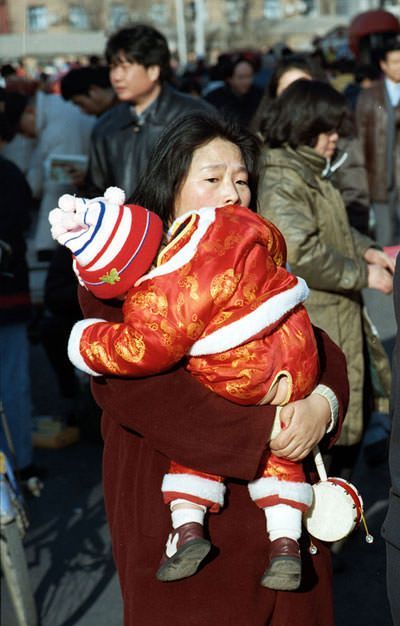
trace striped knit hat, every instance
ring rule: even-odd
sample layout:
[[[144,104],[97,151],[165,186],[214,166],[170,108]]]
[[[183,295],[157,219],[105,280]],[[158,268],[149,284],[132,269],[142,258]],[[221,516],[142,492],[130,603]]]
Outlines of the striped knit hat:
[[[146,273],[156,256],[162,240],[163,232],[162,220],[154,213],[138,205],[128,205],[115,203],[119,198],[115,194],[116,188],[111,188],[106,191],[104,198],[99,198],[95,201],[89,201],[82,217],[88,229],[77,235],[70,231],[71,237],[63,242],[73,253],[75,261],[75,268],[84,286],[96,296],[102,299],[115,298],[125,293],[133,286],[137,279]]]

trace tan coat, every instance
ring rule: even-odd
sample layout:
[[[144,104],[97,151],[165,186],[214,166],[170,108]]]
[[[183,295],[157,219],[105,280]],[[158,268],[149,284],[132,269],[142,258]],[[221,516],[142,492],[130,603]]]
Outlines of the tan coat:
[[[259,192],[259,212],[277,225],[285,237],[288,249],[288,260],[292,272],[305,279],[311,291],[306,307],[314,324],[323,328],[342,349],[346,355],[350,384],[350,403],[339,444],[352,445],[360,440],[363,432],[364,338],[364,323],[362,307],[361,289],[367,286],[367,264],[363,257],[366,250],[375,244],[372,240],[349,226],[346,210],[340,194],[329,180],[320,177],[326,161],[312,149],[304,146],[295,150],[288,147],[264,150]],[[382,349],[380,368],[386,372],[388,364]]]

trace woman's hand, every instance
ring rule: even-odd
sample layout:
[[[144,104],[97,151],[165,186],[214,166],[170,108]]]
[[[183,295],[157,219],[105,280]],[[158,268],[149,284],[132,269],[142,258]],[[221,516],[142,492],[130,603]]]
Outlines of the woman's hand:
[[[370,248],[365,251],[364,258],[368,264],[377,265],[382,267],[387,270],[392,274],[394,274],[395,266],[395,259],[391,257],[383,251],[374,248]]]
[[[368,287],[378,290],[387,295],[391,294],[393,290],[393,277],[392,273],[380,265],[374,264],[368,264]]]
[[[320,441],[325,434],[331,418],[331,411],[329,403],[326,398],[316,393],[311,395],[304,399],[290,403],[281,409],[280,416],[283,429],[270,443],[270,449],[276,456],[285,458],[294,461],[299,461],[305,458]]]

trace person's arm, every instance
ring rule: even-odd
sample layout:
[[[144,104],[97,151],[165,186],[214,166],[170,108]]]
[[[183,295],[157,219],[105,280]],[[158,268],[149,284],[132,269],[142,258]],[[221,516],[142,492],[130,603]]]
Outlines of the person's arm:
[[[133,380],[110,378],[94,379],[92,387],[95,399],[101,408],[111,416],[120,426],[134,431],[145,438],[149,445],[169,458],[187,466],[211,473],[247,480],[254,478],[267,445],[275,413],[274,406],[245,407],[234,404],[216,395],[200,384],[180,366],[173,370],[160,375]],[[339,403],[339,425],[347,406],[348,392],[345,358],[337,346],[322,331],[316,330],[320,349],[321,377],[320,381],[334,391]],[[101,302],[80,287],[80,301],[84,316],[99,316],[116,321],[121,319],[121,311],[116,303]]]

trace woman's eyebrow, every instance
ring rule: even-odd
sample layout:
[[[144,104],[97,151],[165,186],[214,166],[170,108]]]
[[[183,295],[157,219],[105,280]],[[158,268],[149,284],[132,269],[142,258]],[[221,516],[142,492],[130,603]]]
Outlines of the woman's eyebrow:
[[[226,167],[226,163],[217,163],[213,164],[208,164],[204,166],[201,167],[200,170],[224,168]],[[238,164],[233,166],[234,171],[246,171],[247,173],[247,168],[242,164]]]

